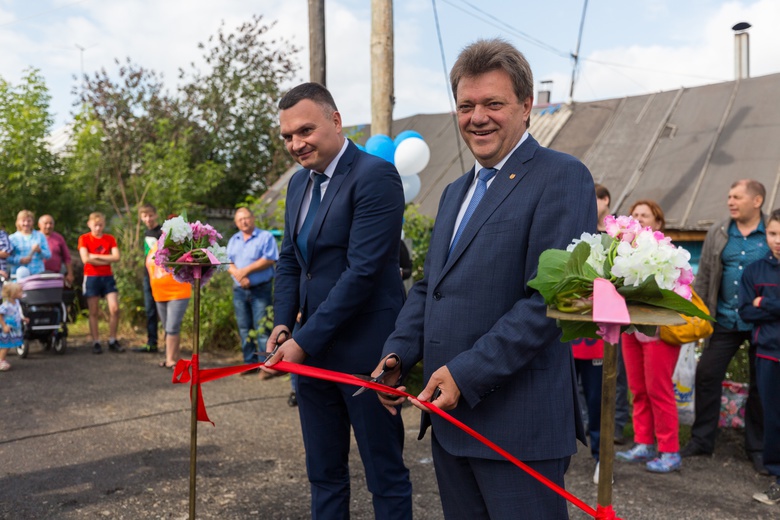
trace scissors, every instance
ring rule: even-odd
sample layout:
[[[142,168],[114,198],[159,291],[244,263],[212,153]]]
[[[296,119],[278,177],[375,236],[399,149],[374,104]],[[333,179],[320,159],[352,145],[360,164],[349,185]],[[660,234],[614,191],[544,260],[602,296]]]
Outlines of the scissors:
[[[277,336],[276,341],[276,345],[274,349],[265,357],[264,363],[267,361],[277,353],[282,344],[290,338],[290,334],[287,330],[282,330]]]
[[[380,372],[375,377],[368,379],[369,382],[376,383],[381,382],[385,374],[389,371],[394,370],[400,366],[400,358],[395,354],[390,354],[385,360],[383,364]],[[368,390],[368,387],[360,387],[353,395],[353,397],[357,396]],[[388,367],[387,362],[390,358],[395,359],[396,363],[392,368]],[[357,376],[363,378],[366,376]]]

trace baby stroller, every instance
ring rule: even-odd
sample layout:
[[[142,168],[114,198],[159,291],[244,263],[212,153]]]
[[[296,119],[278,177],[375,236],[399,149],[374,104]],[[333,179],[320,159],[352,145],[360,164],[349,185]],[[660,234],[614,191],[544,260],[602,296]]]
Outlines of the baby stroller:
[[[56,354],[64,354],[67,346],[67,307],[63,300],[64,279],[62,274],[45,273],[26,277],[18,281],[23,291],[21,300],[22,314],[30,320],[24,325],[23,345],[16,348],[18,354],[21,358],[25,358],[29,355],[31,340],[37,340],[43,345],[45,350],[53,349]]]

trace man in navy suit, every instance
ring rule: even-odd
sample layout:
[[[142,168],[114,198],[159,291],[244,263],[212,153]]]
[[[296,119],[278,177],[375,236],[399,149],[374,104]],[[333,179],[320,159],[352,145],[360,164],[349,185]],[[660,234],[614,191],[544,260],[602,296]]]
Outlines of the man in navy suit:
[[[274,327],[266,347],[271,352],[284,331],[289,335],[300,311],[301,323],[265,365],[270,366],[282,360],[350,373],[370,374],[406,297],[399,273],[399,247],[404,203],[401,179],[392,164],[361,151],[342,135],[341,117],[330,93],[322,85],[307,82],[290,90],[279,103],[281,133],[290,154],[303,168],[292,177],[287,190],[284,237],[277,268],[274,299]],[[377,519],[410,519],[412,515],[410,475],[402,460],[404,430],[400,415],[389,415],[370,391],[353,398],[354,387],[303,377],[298,378],[297,396],[312,497],[312,518],[328,520],[349,518],[350,486],[348,459],[351,426],[355,433]]]
[[[554,320],[547,317],[543,298],[526,284],[536,275],[540,253],[549,248],[563,248],[584,231],[595,231],[596,205],[592,176],[576,158],[541,147],[527,132],[533,99],[533,81],[530,66],[520,52],[503,40],[479,40],[462,51],[450,74],[462,137],[477,160],[474,168],[446,188],[442,195],[426,261],[424,278],[413,287],[382,353],[385,358],[395,352],[402,362],[384,381],[391,385],[424,357],[425,387],[417,399],[434,402],[562,487],[571,455],[576,452],[576,438],[585,441],[577,401],[571,345],[562,342]],[[432,422],[432,450],[445,518],[536,520],[568,518],[565,500],[485,446],[439,417],[424,414],[421,436]],[[380,400],[394,413],[400,400],[380,393]]]

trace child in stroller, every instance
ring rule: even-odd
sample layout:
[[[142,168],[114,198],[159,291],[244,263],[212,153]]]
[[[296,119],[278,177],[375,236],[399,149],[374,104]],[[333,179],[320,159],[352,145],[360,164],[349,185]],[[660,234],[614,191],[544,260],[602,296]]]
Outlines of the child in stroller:
[[[23,278],[18,282],[22,289],[21,304],[23,313],[27,321],[24,329],[23,344],[17,347],[17,354],[24,359],[29,355],[31,340],[38,340],[46,350],[53,349],[56,354],[64,354],[67,344],[67,307],[63,300],[63,294],[64,278],[62,274],[44,273]]]

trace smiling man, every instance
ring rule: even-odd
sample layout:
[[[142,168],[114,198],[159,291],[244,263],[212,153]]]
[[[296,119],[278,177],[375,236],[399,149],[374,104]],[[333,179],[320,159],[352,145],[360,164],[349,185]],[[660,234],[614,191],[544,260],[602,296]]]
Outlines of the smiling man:
[[[738,287],[745,267],[768,253],[762,207],[766,193],[764,185],[754,180],[744,179],[735,182],[729,190],[727,202],[729,217],[713,225],[706,234],[694,287],[716,319],[713,335],[708,339],[697,366],[695,382],[695,418],[689,443],[681,450],[681,457],[710,456],[714,452],[721,402],[721,385],[731,360],[745,341],[750,341],[753,325],[743,321],[738,314]],[[750,382],[745,417],[745,450],[756,471],[763,474],[768,474],[762,460],[763,440],[763,414],[755,376],[756,345],[751,343],[748,351],[750,363]]]
[[[584,231],[595,231],[596,201],[593,180],[586,167],[573,157],[543,148],[527,132],[533,100],[533,80],[530,66],[522,54],[504,40],[481,40],[463,49],[450,74],[461,134],[476,159],[475,167],[444,189],[426,260],[424,278],[413,287],[397,321],[396,329],[385,344],[383,356],[399,355],[403,375],[424,357],[425,389],[417,396],[446,410],[561,486],[578,437],[585,442],[578,410],[571,345],[562,342],[554,320],[546,317],[546,306],[540,294],[526,285],[536,274],[540,253],[549,248],[563,249]],[[447,519],[567,519],[565,500],[473,438],[436,416],[423,415],[423,431],[432,424],[432,449],[443,509]],[[393,414],[399,401],[382,395],[380,399]],[[384,379],[390,385],[400,376],[398,369]]]
[[[266,347],[271,352],[283,331],[289,338],[267,362],[268,367],[282,360],[350,373],[370,374],[404,301],[404,291],[399,271],[399,246],[404,203],[400,177],[392,164],[362,151],[342,135],[341,116],[330,93],[322,85],[307,82],[292,89],[279,101],[281,133],[289,153],[303,168],[291,178],[287,192],[284,235],[274,290],[274,327]],[[350,483],[348,460],[352,427],[365,469],[367,487],[372,494],[376,519],[411,519],[411,483],[402,456],[404,430],[400,415],[388,414],[370,391],[354,397],[354,387],[305,377],[298,377],[297,397],[312,497],[312,519],[349,519]],[[299,312],[300,327],[294,327]]]

